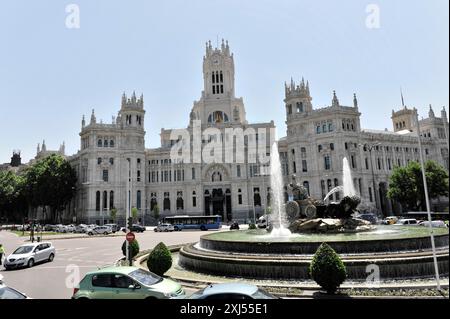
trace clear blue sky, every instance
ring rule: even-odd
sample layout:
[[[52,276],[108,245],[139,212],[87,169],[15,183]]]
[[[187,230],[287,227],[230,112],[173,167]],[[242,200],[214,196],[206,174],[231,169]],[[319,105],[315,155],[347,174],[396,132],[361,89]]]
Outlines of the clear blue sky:
[[[202,88],[202,61],[205,40],[216,42],[216,37],[228,39],[235,55],[236,71],[236,94],[244,98],[248,121],[253,122],[274,120],[278,128],[278,136],[285,136],[283,97],[285,83],[291,76],[298,80],[303,76],[309,80],[315,108],[331,104],[332,90],[336,90],[342,104],[351,105],[353,91],[358,94],[363,128],[391,129],[391,110],[400,106],[400,85],[403,89],[406,103],[419,109],[421,115],[427,115],[428,104],[432,103],[438,116],[443,105],[449,106],[449,7],[448,0],[368,0],[322,1],[290,0],[218,0],[120,1],[102,0],[42,1],[1,0],[0,8],[0,163],[9,162],[13,149],[21,149],[24,162],[35,156],[36,144],[45,139],[48,149],[57,149],[62,141],[66,142],[66,152],[73,155],[79,148],[79,135],[82,114],[88,118],[93,107],[98,119],[109,123],[118,110],[122,91],[144,93],[146,111],[146,148],[158,147],[160,128],[181,128],[187,125],[192,102],[199,99]],[[80,9],[80,29],[66,29],[66,4],[77,3]],[[380,7],[380,29],[366,28],[366,6],[372,2]]]

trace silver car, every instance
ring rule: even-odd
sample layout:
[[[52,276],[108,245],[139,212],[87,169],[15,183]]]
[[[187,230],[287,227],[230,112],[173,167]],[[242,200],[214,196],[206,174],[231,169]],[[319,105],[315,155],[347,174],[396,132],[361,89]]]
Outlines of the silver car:
[[[7,286],[3,281],[3,277],[4,276],[0,275],[0,300],[3,299],[31,299],[24,294],[18,291],[17,290]]]
[[[91,229],[89,229],[85,232],[90,236],[95,235],[99,235],[99,234],[103,235],[107,235],[112,233],[112,231],[111,227],[107,226],[98,226]]]
[[[39,242],[37,243],[32,243],[21,246],[6,258],[4,265],[5,269],[10,269],[24,267],[33,267],[36,263],[48,261],[50,262],[54,259],[56,251],[50,242]]]

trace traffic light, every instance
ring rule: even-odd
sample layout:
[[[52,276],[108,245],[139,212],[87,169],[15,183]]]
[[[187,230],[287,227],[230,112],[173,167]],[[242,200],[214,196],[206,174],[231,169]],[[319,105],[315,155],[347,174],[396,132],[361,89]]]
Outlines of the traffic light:
[[[128,227],[129,231],[131,231],[133,223],[133,219],[134,218],[130,217],[128,219]]]

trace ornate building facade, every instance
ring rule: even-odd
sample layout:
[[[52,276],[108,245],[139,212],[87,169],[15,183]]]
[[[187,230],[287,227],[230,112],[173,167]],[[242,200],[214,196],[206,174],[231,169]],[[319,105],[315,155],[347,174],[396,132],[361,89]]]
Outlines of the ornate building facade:
[[[252,219],[262,214],[270,204],[270,178],[266,175],[268,163],[260,163],[252,157],[254,144],[262,145],[258,151],[269,157],[275,126],[274,121],[252,124],[247,121],[243,98],[235,96],[235,76],[234,57],[227,42],[222,41],[221,47],[213,48],[210,42],[206,44],[206,52],[203,58],[203,71],[204,87],[199,100],[194,102],[185,132],[189,134],[188,145],[194,150],[190,161],[175,159],[171,150],[180,141],[177,130],[161,129],[161,147],[154,149],[145,149],[145,113],[143,96],[122,96],[120,111],[110,124],[98,123],[93,110],[88,124],[83,116],[80,137],[80,151],[68,158],[77,172],[79,182],[77,195],[64,215],[67,220],[98,224],[111,221],[109,210],[116,207],[118,221],[124,223],[129,179],[131,187],[131,206],[138,208],[139,222],[148,223],[157,205],[161,215],[222,215],[224,221]],[[398,112],[392,111],[393,131],[362,129],[360,121],[360,108],[355,94],[351,106],[342,105],[334,91],[330,106],[317,109],[313,106],[309,83],[302,80],[298,85],[292,81],[285,85],[285,105],[287,132],[278,142],[283,174],[288,184],[293,173],[307,189],[312,197],[323,198],[334,187],[342,184],[342,163],[345,156],[349,161],[355,186],[365,202],[385,214],[399,213],[401,208],[386,197],[389,177],[394,167],[406,165],[410,161],[419,159],[418,146],[414,123],[414,111],[404,106]],[[430,107],[429,117],[419,122],[423,137],[423,146],[426,159],[433,159],[448,169],[448,123],[445,111],[437,118]],[[202,131],[201,149],[215,141],[225,142],[234,139],[227,129],[244,132],[244,160],[231,162],[217,160],[212,162],[195,161],[195,129]],[[234,142],[221,148],[221,158],[236,152]],[[339,200],[340,194],[336,193],[330,200]],[[443,203],[448,206],[448,198]]]

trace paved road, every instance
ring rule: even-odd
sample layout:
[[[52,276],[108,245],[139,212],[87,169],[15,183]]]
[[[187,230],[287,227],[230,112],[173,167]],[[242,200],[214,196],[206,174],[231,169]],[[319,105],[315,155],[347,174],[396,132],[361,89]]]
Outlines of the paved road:
[[[10,286],[24,293],[33,298],[44,299],[66,299],[71,297],[73,292],[73,282],[77,283],[88,272],[101,266],[113,264],[116,260],[122,257],[121,246],[125,236],[122,237],[89,237],[77,239],[58,239],[50,240],[56,248],[56,256],[53,262],[40,264],[32,268],[6,271],[1,268],[0,274],[4,275],[4,281]],[[156,233],[151,230],[141,234],[136,234],[136,238],[139,242],[141,250],[152,248],[160,242],[164,242],[167,246],[198,241],[205,232],[197,231],[188,231],[165,233]],[[0,241],[5,247],[7,255],[16,248],[23,243],[25,239],[6,231],[0,231]]]

